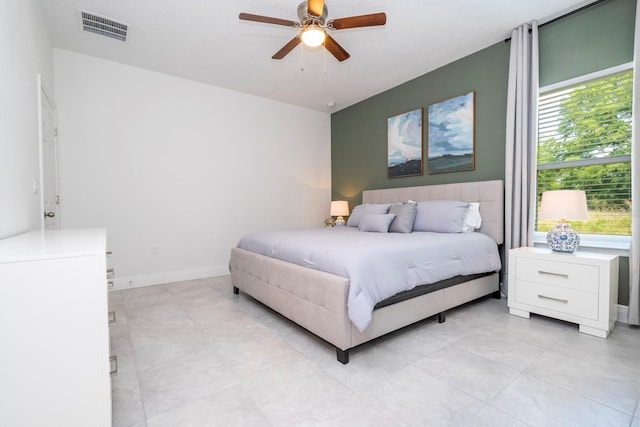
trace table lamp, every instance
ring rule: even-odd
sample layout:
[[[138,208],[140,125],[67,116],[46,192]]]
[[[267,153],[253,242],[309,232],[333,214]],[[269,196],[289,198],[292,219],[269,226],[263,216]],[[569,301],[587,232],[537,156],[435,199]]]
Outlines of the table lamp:
[[[553,190],[543,192],[538,219],[552,219],[561,220],[547,233],[547,241],[548,245],[553,251],[560,252],[575,252],[579,245],[580,241],[579,235],[565,219],[584,220],[588,220],[588,214],[585,191],[579,190]]]
[[[348,201],[331,201],[330,217],[338,216],[334,222],[334,226],[345,226],[346,222],[343,217],[349,215],[349,210]]]

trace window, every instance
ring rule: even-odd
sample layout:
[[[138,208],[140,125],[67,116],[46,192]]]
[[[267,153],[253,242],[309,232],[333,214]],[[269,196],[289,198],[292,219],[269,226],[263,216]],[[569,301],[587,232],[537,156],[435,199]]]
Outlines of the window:
[[[537,200],[539,205],[542,192],[549,190],[578,189],[585,190],[589,212],[589,221],[571,221],[572,227],[582,234],[592,234],[626,236],[631,235],[631,138],[632,116],[632,70],[627,66],[612,73],[563,85],[541,90],[539,101],[539,125],[537,171]],[[556,221],[536,221],[536,230],[545,232],[552,228]]]

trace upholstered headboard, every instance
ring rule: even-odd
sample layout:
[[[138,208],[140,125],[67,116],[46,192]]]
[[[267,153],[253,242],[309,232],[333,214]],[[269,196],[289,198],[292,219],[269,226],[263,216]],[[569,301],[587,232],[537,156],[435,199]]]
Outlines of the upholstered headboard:
[[[483,181],[410,187],[374,190],[367,190],[363,192],[363,203],[392,203],[405,202],[409,200],[419,201],[438,200],[457,200],[471,202],[479,202],[482,219],[482,226],[478,231],[490,236],[499,244],[503,244],[504,236],[504,185],[502,180],[494,180],[490,181]]]

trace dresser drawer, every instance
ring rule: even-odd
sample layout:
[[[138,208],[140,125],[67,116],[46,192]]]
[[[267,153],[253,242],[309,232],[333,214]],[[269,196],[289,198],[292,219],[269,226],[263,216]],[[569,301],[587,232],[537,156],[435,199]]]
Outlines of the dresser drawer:
[[[581,265],[564,262],[545,260],[541,260],[532,258],[516,257],[516,280],[525,280],[537,283],[570,289],[593,293],[597,293],[599,289],[599,267],[591,265]]]
[[[516,280],[515,295],[515,302],[575,316],[598,321],[598,294],[594,293],[584,292],[556,286],[519,280]]]

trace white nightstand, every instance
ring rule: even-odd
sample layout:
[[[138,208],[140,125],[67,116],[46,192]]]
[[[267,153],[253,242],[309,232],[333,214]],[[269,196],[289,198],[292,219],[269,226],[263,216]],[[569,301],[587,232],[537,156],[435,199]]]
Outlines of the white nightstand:
[[[528,318],[531,312],[579,324],[580,332],[606,338],[613,328],[617,317],[618,285],[618,256],[585,252],[565,253],[552,252],[548,249],[525,247],[509,250],[508,303],[510,314]]]

